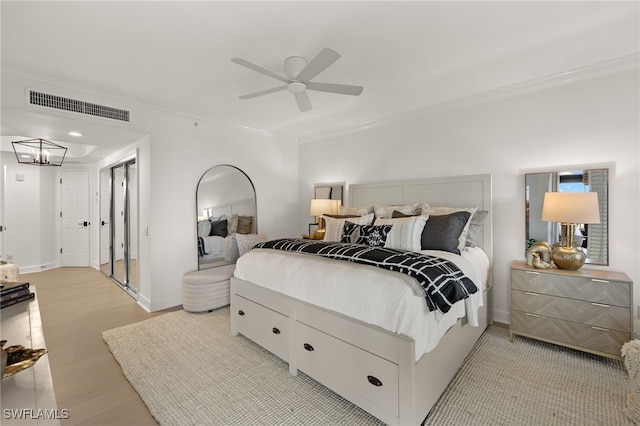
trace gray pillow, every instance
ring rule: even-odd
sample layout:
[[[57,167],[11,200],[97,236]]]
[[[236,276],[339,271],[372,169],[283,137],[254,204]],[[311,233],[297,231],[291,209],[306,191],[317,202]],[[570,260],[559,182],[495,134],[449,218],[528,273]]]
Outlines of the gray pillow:
[[[459,242],[459,238],[471,214],[466,211],[459,211],[445,215],[430,215],[423,230],[421,238],[421,250],[441,250],[451,252],[457,254],[461,254],[458,246]]]
[[[211,232],[210,230],[209,236],[216,236],[225,237],[229,234],[227,230],[228,224],[226,219],[223,220],[215,221],[211,222]]]
[[[480,233],[484,221],[488,215],[488,211],[481,210],[483,211],[476,211],[474,215],[472,216],[467,234],[466,241],[466,246],[471,247],[476,247],[480,245]]]

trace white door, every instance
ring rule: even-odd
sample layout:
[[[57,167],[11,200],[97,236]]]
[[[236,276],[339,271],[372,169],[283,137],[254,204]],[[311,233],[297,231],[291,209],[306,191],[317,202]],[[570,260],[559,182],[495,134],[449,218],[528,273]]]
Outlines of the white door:
[[[84,266],[89,266],[90,262],[89,250],[90,246],[89,183],[89,171],[61,171],[61,179],[61,217],[62,221],[61,244],[61,266],[65,267]]]

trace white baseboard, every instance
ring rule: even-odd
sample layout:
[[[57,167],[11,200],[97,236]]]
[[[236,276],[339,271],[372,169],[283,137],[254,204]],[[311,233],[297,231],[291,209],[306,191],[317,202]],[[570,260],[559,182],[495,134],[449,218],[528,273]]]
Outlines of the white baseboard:
[[[510,312],[506,311],[498,310],[494,309],[493,314],[493,320],[504,324],[510,324]]]
[[[26,274],[45,271],[45,270],[54,269],[60,267],[57,263],[58,262],[50,262],[42,265],[20,266],[19,267],[19,274]]]

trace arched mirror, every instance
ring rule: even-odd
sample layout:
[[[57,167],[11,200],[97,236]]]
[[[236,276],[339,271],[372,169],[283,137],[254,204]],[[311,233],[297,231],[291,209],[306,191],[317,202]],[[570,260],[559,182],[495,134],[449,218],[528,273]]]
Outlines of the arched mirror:
[[[233,251],[232,239],[234,234],[257,234],[257,215],[255,190],[252,181],[244,172],[235,166],[227,165],[219,165],[211,168],[204,173],[198,183],[196,194],[198,265],[198,269],[204,269],[226,265],[235,262],[238,254]]]
[[[525,220],[527,249],[533,241],[546,241],[552,244],[560,241],[560,223],[542,221],[541,216],[544,196],[544,192],[597,192],[600,217],[600,224],[577,224],[575,243],[586,252],[586,263],[605,265],[609,265],[608,252],[608,168],[588,169],[580,168],[576,170],[555,171],[540,173],[525,174]]]

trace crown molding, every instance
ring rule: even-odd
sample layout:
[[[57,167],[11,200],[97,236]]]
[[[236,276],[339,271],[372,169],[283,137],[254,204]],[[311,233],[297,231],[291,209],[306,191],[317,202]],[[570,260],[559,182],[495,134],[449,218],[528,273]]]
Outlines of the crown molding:
[[[378,118],[321,132],[299,137],[299,143],[307,143],[320,141],[329,138],[341,136],[369,129],[393,124],[430,114],[486,103],[575,83],[604,76],[640,68],[640,52],[630,55],[603,62],[582,67],[559,73],[489,90],[466,96],[427,105],[416,108],[395,113]]]
[[[1,73],[2,77],[10,79],[31,88],[36,87],[40,90],[47,90],[59,95],[66,95],[105,104],[112,103],[133,111],[135,107],[184,117],[199,122],[205,122],[233,129],[240,132],[258,135],[269,138],[283,136],[274,132],[238,123],[215,118],[203,114],[185,110],[171,106],[121,94],[104,91],[100,88],[94,88],[60,80],[53,80],[42,75],[12,67],[2,66]],[[133,116],[131,125],[135,127],[135,120]],[[144,132],[141,128],[136,130]]]

